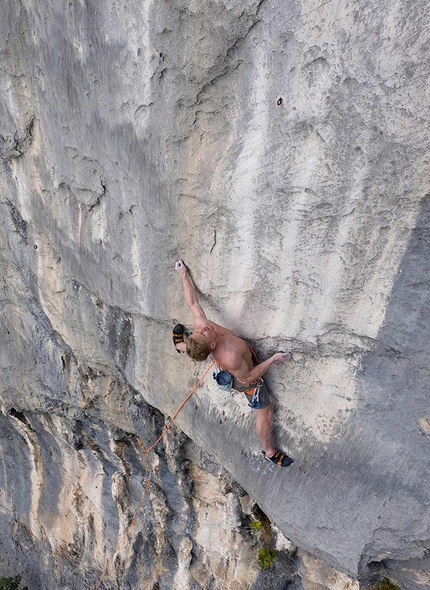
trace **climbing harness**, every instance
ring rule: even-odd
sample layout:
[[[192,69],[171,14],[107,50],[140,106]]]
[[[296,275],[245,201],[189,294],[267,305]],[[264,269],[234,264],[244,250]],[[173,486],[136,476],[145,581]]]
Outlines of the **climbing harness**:
[[[216,362],[216,371],[213,372],[213,378],[217,386],[224,391],[237,391],[243,393],[245,393],[248,399],[248,406],[254,409],[261,409],[260,392],[264,382],[262,378],[258,378],[247,390],[239,387],[236,382],[242,383],[239,379],[220,367]],[[258,365],[258,359],[254,349],[250,348],[249,349],[251,353],[254,366]]]
[[[237,391],[241,393],[245,393],[248,399],[248,406],[254,409],[261,409],[260,392],[261,388],[264,382],[262,378],[260,378],[252,384],[252,386],[247,389],[239,389],[234,380],[241,382],[237,378],[227,371],[219,368],[219,370],[213,372],[213,378],[217,386],[224,391]]]
[[[201,377],[194,386],[173,415],[168,422],[158,439],[149,447],[145,447],[138,437],[135,437],[142,451],[144,459],[145,480],[143,493],[138,506],[124,534],[119,538],[117,543],[111,552],[106,562],[106,564],[101,576],[97,584],[94,588],[90,587],[90,590],[98,590],[107,574],[109,566],[115,554],[128,535],[143,507],[143,505],[149,486],[150,488],[149,472],[147,458],[148,453],[157,446],[166,434],[171,428],[177,416],[187,402],[212,368],[216,361],[212,361]]]
[[[252,397],[250,401],[248,402],[248,406],[254,409],[260,409],[261,407],[260,396],[260,391],[263,384],[263,382],[262,378],[260,378],[257,385],[252,389],[249,390],[245,392],[249,396],[252,392]]]

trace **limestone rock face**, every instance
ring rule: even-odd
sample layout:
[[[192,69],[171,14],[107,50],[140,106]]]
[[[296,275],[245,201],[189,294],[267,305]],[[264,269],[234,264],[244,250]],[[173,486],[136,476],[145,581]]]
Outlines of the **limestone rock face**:
[[[428,357],[430,234],[428,95],[430,17],[424,0],[334,2],[247,0],[59,2],[4,2],[0,24],[0,186],[1,482],[0,537],[4,557],[0,576],[22,569],[30,588],[77,588],[94,584],[116,539],[124,532],[144,486],[144,469],[135,434],[150,443],[164,425],[159,413],[170,416],[206,367],[174,352],[170,336],[175,321],[192,324],[173,263],[181,256],[190,267],[207,315],[250,341],[264,360],[279,346],[293,350],[293,361],[272,366],[266,379],[273,396],[277,444],[296,459],[289,469],[283,471],[261,462],[253,415],[241,395],[217,392],[209,377],[179,415],[177,425],[244,489],[303,556],[299,569],[282,569],[291,584],[349,585],[383,570],[409,590],[430,586]],[[153,537],[134,535],[124,543],[105,580],[113,588],[210,588],[211,578],[254,588],[264,587],[248,566],[250,550],[239,544],[230,569],[217,543],[235,545],[239,494],[225,492],[225,521],[211,538],[210,531],[219,518],[202,490],[212,489],[210,471],[193,460],[184,477],[192,489],[186,502],[173,464],[164,468],[161,460],[151,459],[159,485],[150,487],[144,517]],[[195,525],[170,528],[184,501]]]

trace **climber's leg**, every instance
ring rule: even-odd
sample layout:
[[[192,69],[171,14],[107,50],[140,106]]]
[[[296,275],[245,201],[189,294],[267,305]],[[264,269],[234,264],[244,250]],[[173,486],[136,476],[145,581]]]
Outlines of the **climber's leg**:
[[[267,407],[255,410],[256,418],[256,431],[265,452],[267,456],[271,456],[275,454],[276,450],[273,446],[272,429],[272,424],[273,408],[271,404],[267,406]]]
[[[287,455],[275,449],[273,445],[272,428],[273,409],[271,404],[263,408],[255,410],[256,416],[256,431],[264,450],[263,451],[265,459],[278,466],[287,467],[293,463],[293,459]]]

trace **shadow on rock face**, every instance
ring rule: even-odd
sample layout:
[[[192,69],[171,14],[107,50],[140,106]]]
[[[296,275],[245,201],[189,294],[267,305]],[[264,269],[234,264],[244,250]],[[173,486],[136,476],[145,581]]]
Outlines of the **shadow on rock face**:
[[[417,220],[393,287],[384,322],[372,351],[363,355],[356,377],[357,405],[346,425],[329,443],[305,449],[289,470],[266,474],[264,508],[291,541],[326,563],[351,575],[366,579],[374,574],[375,569],[384,571],[392,580],[408,580],[405,587],[412,590],[421,588],[416,580],[417,564],[429,549],[430,529],[429,516],[430,501],[429,484],[430,462],[428,424],[429,415],[428,390],[430,341],[428,337],[428,320],[430,309],[430,195],[423,199]]]
[[[359,467],[368,492],[368,499],[362,498],[368,505],[365,524],[368,536],[361,559],[360,568],[365,574],[367,563],[393,560],[405,567],[407,561],[422,557],[429,550],[430,524],[429,516],[430,498],[429,488],[430,458],[429,450],[430,438],[422,426],[429,415],[428,389],[430,346],[429,332],[430,302],[430,195],[425,195],[409,243],[393,287],[383,326],[379,332],[377,349],[363,358],[361,371],[357,380],[359,399],[357,414],[353,419],[361,463]],[[407,588],[413,588],[413,582],[409,581]]]

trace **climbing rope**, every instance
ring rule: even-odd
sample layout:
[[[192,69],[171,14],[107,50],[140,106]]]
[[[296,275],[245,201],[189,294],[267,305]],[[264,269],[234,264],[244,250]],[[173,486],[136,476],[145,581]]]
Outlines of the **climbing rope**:
[[[137,436],[136,439],[142,451],[144,459],[145,480],[143,493],[138,506],[124,534],[119,538],[117,543],[111,552],[106,562],[106,564],[101,576],[97,584],[94,588],[90,587],[90,590],[98,590],[107,574],[110,564],[115,554],[128,535],[142,509],[147,492],[150,485],[148,465],[147,456],[149,452],[157,446],[172,426],[174,421],[179,413],[209,372],[215,363],[213,360],[201,377],[194,386],[173,415],[159,437],[150,447],[146,448]]]

